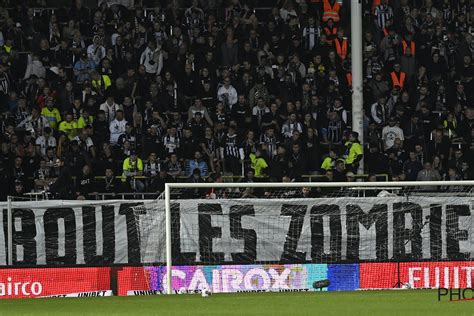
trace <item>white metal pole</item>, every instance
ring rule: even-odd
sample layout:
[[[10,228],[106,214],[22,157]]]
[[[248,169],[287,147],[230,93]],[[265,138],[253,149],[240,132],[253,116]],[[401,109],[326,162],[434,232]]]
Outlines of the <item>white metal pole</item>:
[[[171,246],[172,248],[171,237],[171,217],[170,194],[170,187],[168,183],[165,183],[165,213],[166,235],[166,260],[167,274],[166,290],[167,294],[172,294],[172,251]]]
[[[7,246],[8,250],[7,257],[7,262],[9,266],[13,266],[13,232],[12,201],[11,196],[8,196],[7,199]]]
[[[351,45],[352,79],[352,130],[358,133],[360,142],[363,147],[364,143],[363,124],[363,53],[362,48],[363,44],[362,29],[362,0],[351,0]],[[358,173],[363,173],[363,158],[359,165]]]

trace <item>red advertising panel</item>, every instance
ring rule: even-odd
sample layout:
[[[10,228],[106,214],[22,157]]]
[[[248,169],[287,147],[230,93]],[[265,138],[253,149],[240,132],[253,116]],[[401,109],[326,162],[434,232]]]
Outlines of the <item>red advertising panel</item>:
[[[0,269],[0,298],[27,298],[51,296],[78,293],[104,291],[110,290],[110,268],[104,267],[99,268],[40,268],[4,269]]]
[[[364,289],[381,288],[379,289],[388,288],[393,288],[397,281],[397,263],[366,263],[364,264],[360,264],[360,288]]]
[[[145,267],[125,267],[117,272],[117,283],[118,287],[117,291],[119,296],[127,296],[129,291],[137,291],[150,290],[145,273],[146,273]]]
[[[413,288],[471,288],[474,284],[474,262],[409,262],[400,264],[400,281],[404,284],[408,284]],[[366,263],[360,265],[360,286],[363,289],[376,288],[392,288],[398,282],[398,269],[396,263]]]

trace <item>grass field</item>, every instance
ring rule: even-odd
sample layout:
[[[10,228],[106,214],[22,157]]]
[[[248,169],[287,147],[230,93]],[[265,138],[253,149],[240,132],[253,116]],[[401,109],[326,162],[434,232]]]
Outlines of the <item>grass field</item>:
[[[286,315],[367,315],[371,316],[386,315],[467,315],[474,316],[474,300],[466,301],[450,302],[445,299],[438,303],[437,291],[429,290],[405,290],[401,291],[376,291],[285,293],[256,293],[234,294],[220,294],[205,298],[195,295],[149,296],[85,298],[18,299],[12,300],[0,300],[0,315],[131,315]]]

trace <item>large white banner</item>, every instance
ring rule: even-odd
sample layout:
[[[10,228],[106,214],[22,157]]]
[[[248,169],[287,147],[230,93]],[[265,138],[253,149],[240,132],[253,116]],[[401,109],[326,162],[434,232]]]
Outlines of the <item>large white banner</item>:
[[[460,198],[427,197],[416,196],[410,197],[307,199],[237,199],[215,200],[177,200],[172,202],[172,246],[174,264],[219,263],[290,262],[357,262],[362,260],[389,261],[398,259],[409,260],[469,260],[474,258],[473,199],[468,197]],[[14,202],[13,207],[13,256],[15,265],[97,265],[149,263],[165,261],[165,214],[163,201],[43,201],[39,202]],[[0,265],[6,265],[7,241],[7,206],[2,203],[3,215],[0,219]]]

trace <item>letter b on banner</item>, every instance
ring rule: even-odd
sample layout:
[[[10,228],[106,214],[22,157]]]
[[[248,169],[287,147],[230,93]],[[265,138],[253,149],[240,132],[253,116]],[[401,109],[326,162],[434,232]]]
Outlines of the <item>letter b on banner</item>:
[[[29,265],[36,264],[37,262],[36,239],[35,241],[36,234],[35,215],[33,211],[29,209],[14,209],[12,212],[13,234],[12,239],[13,237],[13,265]],[[8,231],[7,210],[4,210],[3,215],[4,230],[5,242],[8,238],[7,233]]]

